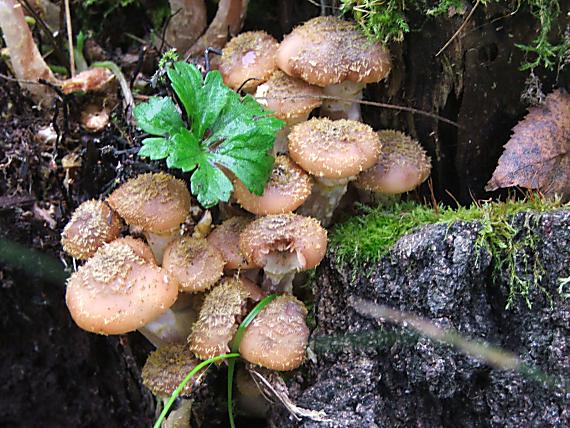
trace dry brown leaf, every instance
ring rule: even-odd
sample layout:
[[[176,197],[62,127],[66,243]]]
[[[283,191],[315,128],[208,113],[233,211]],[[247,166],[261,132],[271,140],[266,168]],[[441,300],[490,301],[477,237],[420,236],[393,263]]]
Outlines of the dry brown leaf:
[[[557,90],[547,96],[544,103],[538,106],[530,108],[526,117],[513,128],[513,135],[506,145],[491,179],[487,184],[486,190],[491,191],[500,188],[516,186],[532,189],[536,189],[547,195],[560,195],[566,200],[570,199],[570,95],[562,90]]]

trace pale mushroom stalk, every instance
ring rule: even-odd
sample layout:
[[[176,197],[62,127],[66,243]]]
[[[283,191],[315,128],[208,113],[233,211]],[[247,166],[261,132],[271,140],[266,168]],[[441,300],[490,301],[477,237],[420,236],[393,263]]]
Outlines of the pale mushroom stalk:
[[[161,264],[163,259],[165,250],[170,243],[180,235],[180,228],[176,228],[166,233],[161,234],[148,231],[144,231],[143,233],[158,263]]]
[[[36,82],[41,79],[51,82],[57,82],[55,77],[42,57],[35,43],[31,32],[25,19],[22,5],[17,0],[0,0],[0,27],[2,31],[4,39],[9,50],[12,67],[16,77],[20,82],[20,86],[30,93],[35,102],[46,105],[52,101],[55,94],[52,89],[44,85],[24,82],[25,81],[31,81]]]
[[[206,48],[223,48],[229,37],[237,35],[242,27],[245,18],[249,0],[220,0],[216,15],[206,31],[194,44],[186,53],[185,57],[189,57],[203,54]]]
[[[330,179],[322,177],[314,177],[314,184],[312,192],[310,196],[305,203],[298,209],[298,213],[302,215],[313,217],[319,220],[325,227],[329,225],[333,216],[335,210],[347,190],[348,183],[356,179],[356,175],[347,178],[335,179]]]
[[[362,121],[360,103],[353,101],[343,101],[339,99],[328,99],[325,97],[321,106],[320,115],[326,117],[333,119],[348,119],[358,121]],[[328,86],[323,88],[323,95],[337,98],[353,100],[361,100],[363,95],[362,91],[366,84],[348,81],[342,83]]]
[[[186,52],[202,34],[206,27],[207,23],[207,14],[206,5],[204,0],[169,0],[172,17],[169,21],[165,36],[166,41],[180,53]]]

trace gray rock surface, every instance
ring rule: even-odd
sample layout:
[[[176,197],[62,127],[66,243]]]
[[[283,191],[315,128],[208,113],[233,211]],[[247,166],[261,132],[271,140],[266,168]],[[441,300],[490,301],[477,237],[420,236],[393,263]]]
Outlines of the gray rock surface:
[[[486,250],[477,248],[476,240],[479,223],[457,223],[452,226],[430,225],[402,238],[377,265],[358,270],[350,266],[337,267],[332,256],[323,262],[315,289],[316,296],[315,315],[317,327],[311,337],[318,362],[307,362],[305,371],[289,381],[291,395],[298,405],[327,412],[331,422],[294,421],[282,408],[275,408],[271,424],[277,427],[536,427],[555,427],[570,426],[570,393],[560,385],[549,387],[529,375],[499,370],[459,353],[450,347],[411,334],[411,330],[359,315],[349,303],[355,297],[382,304],[428,318],[441,327],[452,327],[466,337],[485,340],[517,355],[526,363],[555,378],[568,378],[570,371],[570,301],[561,297],[558,290],[560,278],[570,277],[570,211],[561,210],[541,215],[521,213],[515,217],[514,224],[520,231],[516,239],[530,232],[536,239],[538,259],[545,269],[539,284],[547,293],[534,289],[530,292],[531,310],[521,298],[505,309],[508,293],[506,277],[494,280],[492,274],[493,259]],[[532,267],[521,263],[516,266],[518,274],[532,279]],[[520,261],[529,250],[523,246],[515,256]]]

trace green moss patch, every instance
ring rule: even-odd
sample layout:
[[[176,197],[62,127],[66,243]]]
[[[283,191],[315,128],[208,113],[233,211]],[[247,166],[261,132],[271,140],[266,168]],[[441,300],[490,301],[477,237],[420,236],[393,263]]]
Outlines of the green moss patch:
[[[523,212],[540,213],[563,207],[560,202],[544,200],[534,194],[524,200],[516,201],[475,203],[469,207],[455,209],[444,207],[434,208],[410,202],[401,202],[388,207],[384,206],[375,208],[361,207],[362,215],[355,216],[334,228],[329,237],[329,252],[339,265],[349,264],[360,268],[365,264],[378,262],[396,242],[401,237],[426,224],[452,224],[458,221],[478,221],[481,226],[479,230],[476,245],[487,250],[493,256],[493,273],[495,278],[507,278],[509,286],[508,308],[519,298],[523,298],[530,308],[531,304],[529,298],[531,287],[540,287],[540,281],[544,272],[537,255],[537,238],[531,231],[538,219],[537,215],[529,218],[522,227],[527,232],[513,226],[512,221],[515,214]],[[516,268],[522,264],[526,268],[524,272],[533,272],[532,278],[522,277]]]

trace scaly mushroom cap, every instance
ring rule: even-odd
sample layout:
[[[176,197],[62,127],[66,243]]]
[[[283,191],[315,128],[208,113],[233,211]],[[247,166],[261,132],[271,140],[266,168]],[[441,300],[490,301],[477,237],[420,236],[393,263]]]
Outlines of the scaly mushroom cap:
[[[158,234],[167,233],[179,227],[184,221],[190,209],[190,194],[184,182],[170,175],[161,172],[159,173],[146,173],[129,180],[114,191],[108,198],[109,205],[130,225],[141,227],[143,230]]]
[[[239,351],[242,357],[249,362],[269,369],[282,371],[296,369],[302,364],[308,340],[309,332],[306,322],[307,311],[302,302],[290,295],[283,295],[270,302],[254,319],[247,328],[241,340]]]
[[[224,278],[206,297],[203,304],[198,318],[188,339],[191,351],[200,359],[206,359],[229,352],[229,343],[232,339],[237,329],[237,319],[241,316],[248,298],[256,299],[261,295],[261,291],[254,291],[258,288],[245,278],[232,278]]]
[[[273,37],[262,31],[256,31],[254,32],[245,32],[230,40],[224,48],[222,52],[221,60],[218,68],[222,75],[226,85],[235,90],[237,90],[247,79],[255,78],[260,80],[252,80],[246,83],[242,88],[245,92],[252,92],[262,83],[267,80],[276,69],[275,58],[275,53],[279,45]]]
[[[181,237],[169,244],[165,251],[162,266],[179,283],[180,291],[185,292],[193,293],[206,291],[214,285],[223,275],[224,261],[222,255],[213,245],[209,244],[207,240],[188,237]]]
[[[401,132],[392,130],[384,130],[378,132],[382,145],[382,151],[377,163],[372,167],[359,175],[356,182],[357,186],[366,190],[388,194],[398,194],[410,191],[417,187],[429,176],[431,169],[430,159],[418,142]]]
[[[79,259],[87,259],[92,256],[103,244],[114,240],[118,237],[121,229],[121,223],[118,215],[111,210],[108,205],[101,201],[93,200],[89,200],[78,206],[62,233],[61,242],[64,250],[73,257]]]
[[[243,255],[240,248],[240,236],[245,227],[250,224],[252,220],[248,217],[236,216],[225,221],[214,229],[207,237],[208,242],[218,249],[222,254],[225,263],[225,269],[253,269],[255,265],[247,261]]]
[[[278,70],[273,73],[268,81],[258,87],[255,96],[259,103],[264,105],[270,110],[274,112],[276,117],[289,123],[295,123],[298,118],[303,117],[321,105],[322,88],[311,85],[299,79],[294,78]]]
[[[161,269],[154,264],[154,258],[151,251],[143,242],[130,238],[121,238],[103,246],[69,278],[66,293],[66,302],[72,317],[78,326],[88,331],[103,334],[120,334],[132,331],[159,317],[175,302],[178,292],[178,285]]]
[[[310,269],[318,265],[325,255],[327,243],[327,232],[316,219],[293,214],[282,214],[262,217],[254,221],[242,232],[240,240],[240,248],[247,259],[268,272],[281,273]]]
[[[378,159],[381,147],[378,135],[367,125],[360,122],[345,119],[335,121],[325,118],[315,118],[294,126],[289,136],[289,154],[291,158],[312,175],[331,179],[336,179],[354,176],[374,165]]]
[[[391,62],[388,50],[378,43],[372,42],[351,23],[332,16],[313,18],[293,30],[281,43],[276,55],[277,66],[291,76],[301,78],[309,83],[323,87],[340,83],[347,80],[365,83],[378,82],[387,76],[391,68]]]
[[[308,174],[286,156],[281,155],[276,157],[270,178],[266,185],[262,196],[258,196],[251,193],[242,182],[236,179],[234,183],[234,196],[242,207],[248,211],[257,215],[280,214],[294,211],[310,196],[312,187],[312,180]]]
[[[187,374],[195,368],[201,361],[195,359],[184,344],[174,344],[172,345],[166,345],[156,350],[150,354],[142,370],[142,379],[144,384],[155,396],[164,397],[169,397],[183,380]],[[191,394],[195,383],[203,372],[201,369],[185,386],[181,392],[181,396],[187,396]]]

